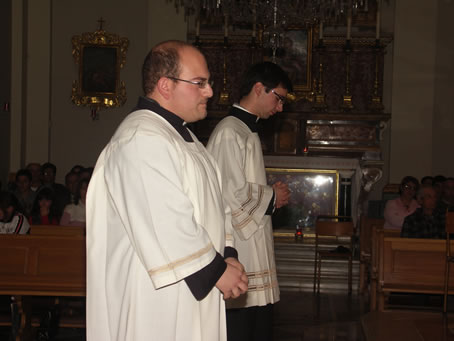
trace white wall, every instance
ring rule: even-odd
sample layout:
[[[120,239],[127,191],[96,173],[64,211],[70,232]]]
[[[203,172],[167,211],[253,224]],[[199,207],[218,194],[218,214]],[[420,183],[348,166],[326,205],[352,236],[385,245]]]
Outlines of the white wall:
[[[454,39],[454,1],[450,0],[443,0],[439,2],[438,10],[436,51],[435,70],[435,86],[433,120],[433,138],[432,153],[433,157],[432,172],[433,175],[441,174],[454,176],[454,159],[453,155],[454,137]]]
[[[391,139],[390,182],[398,183],[404,175],[413,175],[419,178],[432,173],[433,119],[434,97],[435,77],[434,73],[436,57],[437,25],[437,1],[397,0],[395,10],[394,54],[393,67]]]
[[[13,98],[17,112],[11,126],[11,155],[10,170],[14,171],[30,162],[53,162],[58,166],[57,180],[61,182],[66,172],[75,164],[94,166],[96,159],[120,122],[135,105],[138,97],[141,93],[141,69],[144,58],[152,45],[164,39],[176,39],[185,40],[187,26],[181,13],[177,14],[173,4],[163,0],[139,0],[126,2],[119,0],[77,1],[63,0],[24,1],[29,17],[22,23],[20,17],[22,1],[18,1],[15,5],[18,18],[14,20],[17,28],[28,27],[27,60],[21,63],[22,50],[20,44],[20,39],[16,39],[16,47],[12,49],[13,60],[17,61],[12,67],[18,71],[15,75],[20,75],[20,71],[25,70],[27,74],[25,78],[26,90],[21,89],[20,77],[16,77]],[[124,107],[100,111],[100,121],[91,121],[89,108],[75,106],[71,101],[71,83],[78,78],[78,70],[71,53],[72,49],[71,40],[72,36],[94,31],[99,28],[97,20],[101,17],[105,20],[104,29],[109,33],[114,33],[129,39],[129,46],[125,66],[121,71],[120,77],[126,84],[128,99]],[[18,35],[17,31],[13,28],[13,36]]]

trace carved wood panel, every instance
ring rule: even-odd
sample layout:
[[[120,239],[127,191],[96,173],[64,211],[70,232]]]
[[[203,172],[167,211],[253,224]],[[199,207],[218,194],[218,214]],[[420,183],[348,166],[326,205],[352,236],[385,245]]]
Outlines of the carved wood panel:
[[[347,53],[342,39],[327,39],[321,48],[315,46],[312,50],[312,94],[309,98],[286,104],[283,112],[261,123],[260,135],[265,154],[288,155],[319,155],[359,157],[371,152],[380,156],[380,136],[379,131],[383,121],[387,121],[391,115],[370,109],[372,97],[374,93],[374,83],[378,77],[378,95],[382,96],[383,63],[384,46],[376,48],[372,40],[361,40],[353,41],[349,52],[350,64],[349,83],[353,106],[352,110],[343,110],[342,105],[346,87]],[[232,41],[227,45],[221,40],[204,41],[199,47],[206,56],[212,79],[215,81],[213,98],[209,101],[207,118],[193,125],[193,129],[201,141],[206,143],[212,130],[220,119],[225,116],[230,105],[238,101],[238,85],[242,76],[249,66],[266,58],[266,51],[248,41]],[[313,94],[319,90],[320,62],[322,66],[322,89],[326,99],[326,110],[314,110]],[[219,103],[223,91],[228,92],[228,102]],[[376,65],[378,65],[378,73],[376,76]]]

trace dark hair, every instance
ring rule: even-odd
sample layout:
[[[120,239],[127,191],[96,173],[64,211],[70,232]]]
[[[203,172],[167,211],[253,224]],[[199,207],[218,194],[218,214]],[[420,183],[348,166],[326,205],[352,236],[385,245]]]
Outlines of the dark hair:
[[[0,191],[0,208],[4,213],[11,206],[13,207],[15,211],[20,211],[20,206],[18,201],[14,194],[10,192],[6,191]]]
[[[443,183],[446,179],[446,177],[442,175],[437,175],[433,177],[433,182],[432,184],[434,185],[439,183]]]
[[[18,179],[20,176],[24,176],[28,178],[31,183],[32,179],[32,175],[30,171],[26,169],[20,169],[16,174],[15,180],[18,181]]]
[[[31,223],[35,225],[42,224],[41,219],[40,208],[39,201],[43,199],[53,201],[50,207],[49,218],[49,222],[55,219],[59,220],[58,208],[56,204],[56,200],[54,191],[50,187],[45,187],[38,191],[30,214]]]
[[[87,186],[88,186],[90,179],[86,178],[84,178],[80,180],[77,186],[77,190],[75,195],[74,198],[74,203],[76,206],[79,202],[81,198],[80,195],[80,191],[83,185],[83,184],[87,184]]]
[[[69,173],[67,174],[72,173],[76,173],[76,174],[83,170],[85,168],[81,165],[74,165],[71,169]]]
[[[76,172],[71,171],[65,175],[65,183],[67,182],[69,177],[73,175],[77,177],[78,178],[79,178],[79,174],[81,174]]]
[[[41,166],[41,170],[43,174],[45,170],[50,168],[50,170],[51,168],[56,176],[57,170],[57,169],[55,165],[49,162],[45,163]]]
[[[285,71],[280,67],[278,65],[271,62],[262,62],[256,64],[249,68],[244,75],[240,84],[239,95],[240,99],[248,95],[251,91],[253,87],[257,82],[261,82],[265,86],[268,91],[279,86],[280,85],[284,88],[290,93],[293,89],[291,81]]]
[[[93,167],[89,167],[82,169],[79,175],[80,178],[85,179],[87,178],[90,179],[93,173],[94,169]],[[86,176],[87,174],[89,176]],[[84,175],[85,173],[86,175]]]
[[[402,194],[402,190],[403,186],[404,186],[409,183],[413,183],[415,185],[415,189],[417,193],[419,188],[419,183],[417,179],[415,177],[411,176],[405,176],[402,180],[400,185],[399,188],[399,194]]]
[[[425,176],[421,179],[420,183],[422,184],[427,180],[431,180],[432,183],[434,178],[431,176]]]
[[[180,58],[179,51],[184,47],[190,47],[196,49],[193,45],[185,42],[173,40],[169,40],[161,43],[156,46],[149,52],[144,61],[142,69],[142,85],[145,96],[153,92],[158,81],[162,77],[168,76],[173,77],[178,77],[180,73]]]

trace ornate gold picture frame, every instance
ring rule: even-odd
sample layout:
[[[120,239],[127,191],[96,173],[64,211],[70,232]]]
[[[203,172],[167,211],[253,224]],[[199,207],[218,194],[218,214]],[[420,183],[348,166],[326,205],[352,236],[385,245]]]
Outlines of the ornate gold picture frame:
[[[123,105],[127,99],[125,83],[120,80],[120,71],[125,64],[127,51],[129,44],[129,40],[116,34],[110,34],[103,30],[101,25],[100,29],[94,32],[89,32],[72,37],[72,52],[75,62],[78,66],[78,80],[73,81],[72,90],[72,102],[79,106],[89,106],[96,111],[102,108],[118,107]]]

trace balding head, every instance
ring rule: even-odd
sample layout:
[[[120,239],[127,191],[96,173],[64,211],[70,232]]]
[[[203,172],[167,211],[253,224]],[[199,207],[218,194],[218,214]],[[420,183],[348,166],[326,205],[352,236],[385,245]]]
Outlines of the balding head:
[[[160,78],[168,76],[178,78],[181,70],[180,63],[180,51],[185,48],[189,48],[196,49],[190,44],[182,41],[170,40],[161,43],[152,48],[152,49],[148,54],[145,59],[142,70],[142,83],[144,94],[147,96],[153,93]]]

